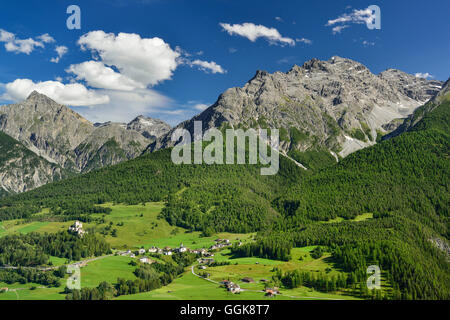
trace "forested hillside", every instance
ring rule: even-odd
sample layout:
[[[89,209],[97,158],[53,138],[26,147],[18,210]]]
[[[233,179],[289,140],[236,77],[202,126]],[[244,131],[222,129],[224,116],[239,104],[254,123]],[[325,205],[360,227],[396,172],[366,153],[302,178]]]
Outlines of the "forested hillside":
[[[68,218],[86,221],[90,213],[97,212],[101,209],[94,205],[107,202],[134,204],[152,201],[168,201],[167,209],[163,213],[169,222],[195,230],[202,230],[210,233],[216,231],[249,232],[261,230],[262,226],[270,223],[279,214],[271,207],[270,202],[291,184],[305,175],[305,171],[289,160],[283,157],[280,158],[280,170],[276,176],[260,176],[260,166],[252,165],[174,165],[171,160],[171,148],[140,157],[134,160],[48,185],[32,191],[5,199],[0,202],[0,220],[29,217],[43,208],[51,208],[50,214],[61,219]]]
[[[423,115],[422,120],[401,135],[351,155],[337,165],[303,179],[285,195],[272,203],[283,216],[260,235],[257,243],[234,249],[237,254],[260,255],[282,259],[286,257],[292,247],[316,244],[328,246],[334,250],[333,256],[337,264],[344,270],[352,273],[353,277],[361,282],[367,277],[365,269],[372,264],[377,264],[384,270],[393,287],[391,297],[413,299],[448,299],[450,295],[449,253],[435,247],[435,240],[448,241],[449,236],[450,164],[448,160],[450,147],[449,126],[450,102],[448,98],[436,106],[426,106],[425,110],[432,110]],[[359,222],[349,221],[362,213],[371,213],[374,218]],[[340,222],[337,217],[345,219]],[[424,112],[422,107],[418,112]]]

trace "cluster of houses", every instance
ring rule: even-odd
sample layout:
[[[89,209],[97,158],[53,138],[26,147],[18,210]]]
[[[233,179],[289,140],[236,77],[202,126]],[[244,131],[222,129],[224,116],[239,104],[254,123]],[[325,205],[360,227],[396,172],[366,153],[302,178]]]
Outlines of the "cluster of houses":
[[[68,230],[70,233],[78,235],[79,237],[83,237],[86,232],[87,231],[83,230],[83,226],[81,222],[79,221],[75,221],[75,222],[73,225],[69,226]]]
[[[142,248],[134,252],[130,250],[120,253],[124,256],[129,256],[133,258],[137,255],[143,255],[147,253],[166,255],[170,256],[178,252],[180,253],[187,252],[201,255],[202,257],[200,263],[208,264],[214,261],[212,258],[215,255],[209,251],[226,247],[232,245],[229,239],[216,239],[215,244],[210,247],[209,250],[204,248],[198,249],[190,249],[186,247],[182,244],[178,247],[173,249],[167,246],[163,248],[160,248],[153,246],[147,250]]]
[[[216,239],[215,242],[216,243],[209,248],[211,250],[215,250],[220,249],[226,247],[232,246],[232,243],[227,239]],[[239,242],[239,246],[243,243]]]

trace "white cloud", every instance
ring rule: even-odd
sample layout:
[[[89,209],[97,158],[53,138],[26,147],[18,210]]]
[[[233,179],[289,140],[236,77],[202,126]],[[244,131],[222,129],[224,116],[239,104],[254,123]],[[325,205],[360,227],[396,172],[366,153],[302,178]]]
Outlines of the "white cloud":
[[[283,19],[281,17],[277,16],[276,18],[275,16],[275,20],[280,21],[278,22],[283,22]]]
[[[57,57],[51,59],[50,61],[54,63],[59,63],[60,59],[68,52],[68,48],[65,46],[58,46],[55,48],[56,54],[57,52]]]
[[[0,42],[9,42],[14,40],[15,36],[14,34],[2,29],[0,29]]]
[[[238,35],[246,38],[253,42],[260,38],[264,38],[268,40],[272,44],[277,44],[295,46],[295,40],[287,37],[282,36],[277,29],[273,28],[269,28],[262,25],[256,25],[252,23],[235,24],[231,25],[226,23],[220,23],[220,26],[231,35]]]
[[[308,44],[312,44],[312,40],[305,38],[296,38],[295,41],[298,42]]]
[[[37,91],[51,98],[59,103],[72,106],[84,106],[101,104],[105,104],[110,101],[107,95],[100,94],[92,90],[87,89],[86,87],[78,83],[64,84],[58,81],[48,81],[35,83],[29,79],[18,79],[5,85],[6,91],[2,98],[6,100],[19,101],[25,100],[33,91]]]
[[[427,79],[429,78],[433,78],[434,76],[433,77],[430,73],[426,72],[428,73],[417,73],[416,72],[415,77]]]
[[[374,12],[368,8],[364,9],[355,9],[350,13],[346,13],[342,15],[335,19],[328,20],[326,26],[335,26],[332,28],[333,34],[340,33],[344,29],[349,27],[349,24],[362,24],[371,23],[375,17]]]
[[[235,48],[229,48],[229,52],[232,53],[232,54],[237,52],[238,50]]]
[[[348,25],[344,25],[342,26],[336,26],[332,28],[333,35],[334,34],[339,33],[344,29],[349,27]]]
[[[5,47],[8,52],[23,53],[28,55],[37,47],[45,48],[42,42],[38,42],[30,38],[28,39],[22,40],[16,39],[12,41],[8,42],[6,42]]]
[[[106,104],[98,105],[91,107],[83,107],[75,108],[77,112],[93,122],[104,122],[108,121],[121,122],[128,122],[135,118],[138,115],[146,115],[153,116],[162,114],[169,110],[174,103],[171,99],[163,95],[152,89],[137,89],[133,91],[99,90],[97,91],[100,93],[110,97],[110,102]],[[165,120],[172,122],[171,120],[172,116],[168,116]]]
[[[171,79],[174,71],[178,65],[177,59],[181,54],[175,50],[172,50],[169,45],[161,39],[156,37],[152,38],[141,38],[139,34],[120,33],[116,36],[115,34],[102,31],[93,31],[84,35],[79,39],[78,43],[83,50],[88,49],[92,51],[94,55],[98,55],[104,64],[111,66],[115,66],[123,75],[146,86],[150,85],[153,86],[165,80]]]
[[[32,52],[38,47],[44,48],[45,47],[44,43],[48,43],[54,41],[54,40],[50,35],[46,34],[37,37],[38,41],[31,38],[25,39],[21,39],[17,38],[15,34],[2,29],[0,29],[0,42],[5,43],[5,48],[8,52],[23,53],[28,55]]]
[[[55,42],[55,39],[47,33],[46,33],[42,35],[37,37],[37,39],[41,40],[44,43],[51,43]]]
[[[213,61],[209,62],[200,60],[195,60],[189,63],[192,66],[197,66],[202,70],[208,72],[215,74],[217,73],[224,74],[228,71],[225,70],[219,65],[215,62]]]
[[[206,104],[197,104],[192,107],[197,110],[202,111],[208,108],[209,106]]]
[[[75,74],[77,80],[85,80],[89,86],[97,88],[106,89],[130,91],[137,89],[144,89],[145,85],[135,81],[115,71],[111,68],[106,66],[102,63],[97,61],[89,61],[78,64],[75,64],[66,69],[67,73]]]
[[[223,74],[228,72],[215,62],[213,61],[210,62],[197,59],[193,61],[191,58],[193,55],[188,52],[177,46],[176,50],[180,55],[181,56],[177,58],[177,63],[180,65],[188,65],[192,67],[196,66],[201,70],[207,73],[211,72],[212,74],[218,73]],[[205,53],[202,51],[198,51],[200,52],[195,53],[195,55],[202,55]]]

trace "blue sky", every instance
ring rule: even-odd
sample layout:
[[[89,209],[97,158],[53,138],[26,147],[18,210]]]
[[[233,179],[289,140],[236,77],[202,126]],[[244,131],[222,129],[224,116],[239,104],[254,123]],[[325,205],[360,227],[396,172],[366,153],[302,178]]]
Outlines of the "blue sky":
[[[231,87],[242,86],[260,69],[270,71],[287,71],[295,64],[302,64],[311,58],[328,59],[334,55],[350,58],[365,64],[374,74],[389,68],[396,68],[409,73],[445,80],[449,77],[450,59],[449,22],[450,2],[445,0],[415,1],[285,1],[205,0],[201,1],[125,0],[55,1],[28,0],[24,1],[1,1],[0,9],[0,104],[19,101],[33,89],[46,93],[59,102],[68,104],[92,121],[128,121],[140,114],[160,118],[173,125],[192,116],[216,101],[219,94]],[[381,30],[369,30],[364,22],[364,10],[370,5],[378,5],[381,10]],[[81,30],[69,30],[66,26],[67,6],[77,4],[81,10]]]

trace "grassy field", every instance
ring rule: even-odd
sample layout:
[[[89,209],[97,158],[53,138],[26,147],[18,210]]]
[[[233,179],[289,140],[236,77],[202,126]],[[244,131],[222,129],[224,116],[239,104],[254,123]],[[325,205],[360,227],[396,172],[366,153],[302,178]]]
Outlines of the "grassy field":
[[[81,287],[95,287],[99,284],[104,281],[111,283],[117,283],[117,278],[123,278],[127,280],[132,280],[136,279],[133,272],[136,267],[131,266],[129,263],[133,258],[121,256],[112,256],[99,260],[90,262],[87,266],[81,268]]]
[[[200,271],[210,273],[210,279],[215,281],[230,280],[238,284],[243,288],[247,289],[260,290],[264,289],[264,284],[259,280],[263,279],[270,280],[274,272],[274,266],[284,271],[296,270],[312,272],[323,272],[331,276],[341,273],[333,264],[330,260],[330,254],[326,253],[318,259],[313,259],[309,253],[317,246],[310,246],[308,247],[296,248],[292,249],[291,256],[291,260],[287,261],[279,261],[253,257],[239,258],[233,258],[230,254],[230,250],[224,250],[215,254],[215,260],[219,262],[227,261],[231,263],[230,265],[211,267]],[[251,277],[255,282],[253,283],[247,283],[240,281],[246,277]]]
[[[212,300],[267,300],[276,299],[281,300],[324,299],[347,299],[347,297],[343,297],[339,295],[327,294],[320,293],[306,288],[302,290],[283,290],[281,295],[272,298],[266,297],[263,292],[245,291],[238,294],[233,294],[227,291],[219,285],[197,277],[190,272],[192,271],[188,271],[180,277],[176,279],[169,285],[159,289],[149,292],[131,295],[121,296],[116,300],[203,300],[207,299]]]
[[[93,223],[84,223],[84,229],[94,232],[103,232],[107,241],[116,249],[137,248],[143,247],[148,248],[152,246],[164,247],[166,246],[177,247],[182,243],[187,247],[194,249],[201,248],[207,248],[214,244],[214,240],[218,238],[224,238],[234,241],[240,240],[245,242],[250,239],[255,234],[235,234],[225,233],[217,234],[212,237],[201,237],[201,232],[188,232],[182,228],[170,226],[164,219],[158,219],[158,215],[163,207],[163,203],[148,203],[144,205],[132,205],[134,206],[105,204],[104,206],[110,207],[113,211],[108,215],[93,214],[92,217],[99,218],[103,217],[106,222],[101,224]],[[67,229],[73,222],[40,222],[38,221],[26,223],[20,220],[9,220],[0,225],[0,236],[19,232],[25,234],[30,232],[49,233],[59,232]],[[117,237],[112,236],[111,232],[105,231],[106,228],[117,229]],[[38,216],[44,214],[39,212]]]
[[[346,220],[355,222],[362,221],[373,218],[373,213],[365,213],[355,217],[354,219]],[[344,218],[340,217],[336,217],[336,218],[328,220],[329,221],[321,221],[321,223],[338,223],[344,221],[346,221]]]
[[[230,248],[215,253],[214,259],[218,262],[229,261],[230,265],[211,267],[200,271],[210,273],[210,279],[218,282],[225,279],[238,283],[243,289],[249,290],[235,296],[218,285],[197,277],[191,273],[190,268],[170,285],[150,292],[120,297],[117,299],[191,299],[195,300],[208,299],[250,299],[254,300],[273,299],[265,297],[263,292],[256,292],[264,289],[264,284],[259,280],[264,279],[271,280],[275,266],[283,271],[298,270],[313,272],[322,272],[332,275],[342,272],[331,263],[330,253],[325,253],[320,259],[313,259],[310,253],[316,246],[292,249],[290,261],[282,261],[253,257],[236,258],[231,255]],[[182,242],[186,247],[193,249],[210,247],[217,238],[228,239],[233,242],[240,241],[245,242],[253,240],[255,234],[238,234],[222,233],[209,237],[202,237],[199,232],[188,232],[184,229],[171,226],[164,220],[157,217],[163,207],[163,203],[149,203],[134,206],[104,204],[113,210],[109,215],[96,214],[92,217],[103,218],[104,222],[85,223],[83,227],[90,232],[102,233],[114,249],[136,249],[141,247],[148,248],[152,246],[177,248]],[[129,264],[132,258],[121,256],[112,256],[89,262],[86,266],[81,268],[81,287],[95,287],[103,281],[115,284],[118,277],[132,280],[136,278],[133,272],[136,267]],[[14,290],[0,294],[0,299],[64,299],[63,289],[65,285],[64,279],[60,288],[44,288],[40,285],[32,284],[22,284],[8,285],[0,283],[0,287],[7,287]],[[46,232],[51,233],[65,230],[74,222],[41,222],[37,221],[25,223],[19,220],[0,222],[0,236],[13,233]],[[288,290],[281,290],[283,294],[274,299],[330,299],[350,298],[342,295],[321,293],[305,287]],[[67,264],[66,258],[50,257],[51,263],[56,266]],[[368,213],[355,217],[354,222],[372,218],[372,214]],[[245,283],[241,281],[246,276],[254,279],[255,283]],[[158,261],[163,262],[172,258],[163,255]],[[45,215],[49,210],[45,210],[38,215]],[[112,235],[112,229],[116,229],[116,236]],[[338,222],[338,218],[331,222]],[[196,273],[201,272],[196,268]],[[29,289],[36,286],[34,290]]]
[[[65,299],[65,295],[63,293],[65,282],[64,280],[61,280],[61,286],[56,288],[46,288],[40,284],[30,283],[22,284],[18,283],[12,284],[7,284],[0,281],[0,288],[8,288],[8,292],[0,293],[0,300],[61,300]]]
[[[67,259],[53,256],[50,256],[49,261],[50,259],[51,264],[54,266],[59,266],[67,264]]]

